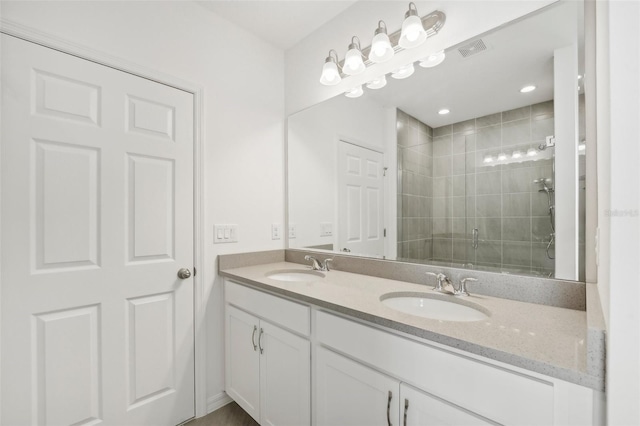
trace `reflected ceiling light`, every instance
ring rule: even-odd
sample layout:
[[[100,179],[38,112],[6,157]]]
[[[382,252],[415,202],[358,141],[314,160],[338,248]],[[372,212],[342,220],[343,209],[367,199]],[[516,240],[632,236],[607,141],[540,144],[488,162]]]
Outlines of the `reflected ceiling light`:
[[[370,50],[369,56],[369,60],[374,63],[379,63],[387,61],[394,56],[394,50],[388,37],[386,23],[380,19],[378,27],[375,31]]]
[[[518,159],[522,157],[523,155],[522,151],[514,151],[512,155],[513,160],[514,159]]]
[[[503,161],[507,159],[507,155],[504,153],[500,153],[498,156],[498,160],[501,161]]]
[[[443,62],[445,58],[445,54],[443,50],[438,52],[434,53],[429,56],[425,58],[420,60],[419,65],[424,68],[429,68],[434,67],[438,65]]]
[[[370,89],[378,89],[382,88],[387,85],[387,81],[385,75],[382,75],[382,76],[375,79],[371,81],[366,84],[366,87]]]
[[[363,92],[362,86],[360,85],[346,91],[345,96],[349,98],[356,98],[362,96]]]
[[[492,163],[494,159],[493,158],[491,155],[485,155],[483,161],[485,163]]]
[[[359,37],[354,36],[348,48],[343,67],[343,72],[348,75],[356,75],[362,73],[366,68],[362,58],[363,56],[361,50]]]
[[[402,25],[401,35],[399,40],[399,44],[403,49],[408,49],[416,47],[422,44],[427,39],[427,34],[422,24],[422,21],[418,15],[417,7],[413,2],[409,2],[409,10],[405,13],[405,19]]]
[[[534,85],[527,85],[529,86],[525,86],[521,89],[520,90],[521,93],[526,93],[534,91],[536,88],[536,86]]]
[[[329,86],[338,84],[341,80],[340,73],[338,67],[338,59],[337,52],[333,49],[329,51],[329,55],[326,59],[323,67],[321,76],[320,83],[324,85],[329,85]],[[335,58],[331,55],[335,55]]]
[[[584,143],[580,143],[578,146],[578,150],[581,151],[585,151],[586,149],[586,144]]]
[[[439,109],[438,114],[443,115],[449,114],[451,110],[444,108],[440,110]]]
[[[537,150],[534,148],[529,148],[527,151],[527,156],[532,157],[537,155]]]
[[[410,63],[392,72],[391,77],[392,77],[396,79],[403,79],[407,78],[413,74],[415,70],[413,63]]]

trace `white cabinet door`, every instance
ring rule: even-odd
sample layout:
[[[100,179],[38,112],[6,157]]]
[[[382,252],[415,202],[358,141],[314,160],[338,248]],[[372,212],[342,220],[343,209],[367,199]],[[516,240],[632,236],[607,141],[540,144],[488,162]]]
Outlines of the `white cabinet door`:
[[[226,305],[225,335],[226,351],[226,393],[259,423],[260,419],[260,387],[259,383],[260,371],[260,356],[258,344],[259,334],[259,319],[232,306]]]
[[[328,425],[355,426],[398,425],[399,387],[398,381],[324,348],[318,347],[316,354],[315,414],[316,424],[320,426]]]
[[[78,424],[175,425],[194,416],[194,359],[193,278],[178,279],[178,269],[193,267],[193,96],[189,93],[3,34],[1,66],[2,81],[1,172],[1,279],[2,283],[1,328],[1,424]]]
[[[402,413],[402,426],[474,426],[495,424],[481,417],[475,415],[461,408],[441,400],[429,394],[420,391],[408,385],[402,383],[400,389],[400,401]]]
[[[310,389],[311,385],[310,374],[310,342],[265,321],[261,321],[259,342],[261,355],[260,360],[260,377],[261,425],[290,425],[301,426],[310,424]]]

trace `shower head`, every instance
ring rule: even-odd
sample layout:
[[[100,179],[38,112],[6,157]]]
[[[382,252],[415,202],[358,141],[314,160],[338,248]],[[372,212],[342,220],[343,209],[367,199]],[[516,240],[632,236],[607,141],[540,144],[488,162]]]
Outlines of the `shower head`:
[[[553,188],[547,185],[549,182],[549,184],[553,181],[549,178],[538,178],[533,181],[534,183],[539,184],[543,187],[538,191],[541,192],[545,192],[547,193],[554,192]]]

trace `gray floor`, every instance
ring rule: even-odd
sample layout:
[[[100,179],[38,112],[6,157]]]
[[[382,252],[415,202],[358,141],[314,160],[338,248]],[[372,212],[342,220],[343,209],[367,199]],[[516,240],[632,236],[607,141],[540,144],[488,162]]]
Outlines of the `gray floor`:
[[[234,402],[231,403],[215,411],[204,417],[190,421],[183,426],[258,426],[258,423],[253,420],[247,413]]]

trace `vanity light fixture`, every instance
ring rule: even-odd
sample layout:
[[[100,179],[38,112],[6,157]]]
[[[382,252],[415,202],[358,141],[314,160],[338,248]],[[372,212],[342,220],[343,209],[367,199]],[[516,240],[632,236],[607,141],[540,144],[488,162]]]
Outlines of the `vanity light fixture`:
[[[503,152],[501,152],[498,156],[498,160],[501,161],[503,161],[507,159],[507,155]]]
[[[445,54],[443,50],[438,52],[434,53],[423,59],[419,61],[419,65],[424,68],[429,68],[434,67],[438,65],[443,62],[445,58]]]
[[[522,151],[514,151],[512,155],[513,160],[514,159],[518,159],[522,157],[523,155]]]
[[[537,155],[537,150],[534,148],[529,148],[527,151],[527,155],[528,157],[532,157]]]
[[[493,158],[491,155],[485,155],[483,161],[485,163],[492,163],[494,159]]]
[[[391,77],[397,79],[404,79],[409,77],[414,73],[415,69],[413,63],[409,63],[392,72]]]
[[[438,111],[439,116],[440,115],[445,115],[450,113],[450,110],[445,108],[444,108]]]
[[[385,75],[383,75],[379,77],[367,83],[366,82],[366,87],[370,89],[378,89],[382,88],[387,85],[387,81]]]
[[[356,98],[362,96],[363,92],[362,86],[360,85],[359,85],[345,92],[345,96],[349,98]]]
[[[418,15],[417,7],[413,2],[409,2],[409,10],[405,13],[405,20],[403,21],[401,35],[399,41],[399,45],[405,49],[408,49],[416,47],[422,44],[427,38],[427,34],[422,24],[422,21]]]
[[[525,86],[521,89],[520,90],[521,93],[528,93],[533,91],[537,88],[536,87],[535,85],[527,85],[529,86]]]
[[[386,23],[380,19],[378,27],[375,31],[370,50],[369,56],[369,60],[374,63],[379,63],[387,61],[391,59],[395,53],[390,41],[387,31]]]
[[[362,73],[366,68],[362,58],[363,56],[361,50],[359,37],[353,36],[347,52],[345,58],[343,68],[343,72],[348,75],[356,75]]]
[[[326,59],[323,68],[320,80],[320,83],[324,85],[329,85],[329,86],[338,84],[341,80],[339,69],[338,60],[338,56],[336,51],[332,49],[329,51],[329,55]],[[334,58],[332,54],[336,56]]]

